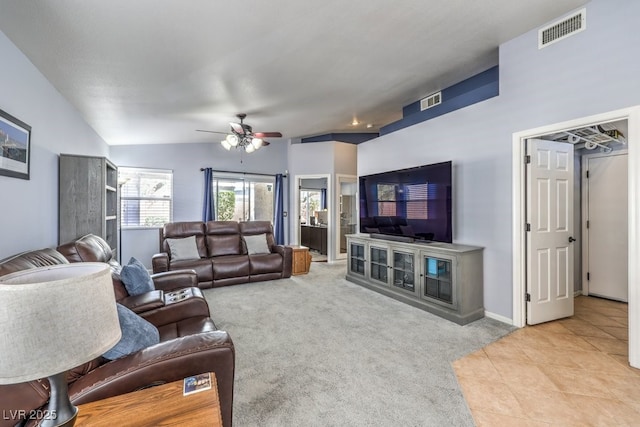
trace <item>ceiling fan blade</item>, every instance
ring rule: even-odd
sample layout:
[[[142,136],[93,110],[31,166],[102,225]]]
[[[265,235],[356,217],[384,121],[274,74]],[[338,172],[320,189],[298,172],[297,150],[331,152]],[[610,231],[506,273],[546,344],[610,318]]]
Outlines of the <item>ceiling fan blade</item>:
[[[228,132],[224,132],[212,131],[208,130],[196,129],[196,131],[201,132],[212,133],[217,134],[221,134],[225,135],[229,133]]]
[[[257,132],[253,133],[253,136],[259,138],[265,138],[282,137],[282,133],[278,132]]]
[[[270,145],[270,142],[266,141],[263,140],[262,147],[264,147]]]
[[[239,123],[230,122],[231,129],[236,133],[240,135],[245,135],[245,130],[243,126]]]

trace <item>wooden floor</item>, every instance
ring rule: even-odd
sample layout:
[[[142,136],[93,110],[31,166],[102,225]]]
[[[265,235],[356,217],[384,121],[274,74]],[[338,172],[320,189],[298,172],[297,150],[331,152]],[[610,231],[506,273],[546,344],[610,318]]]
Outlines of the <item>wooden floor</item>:
[[[575,299],[575,313],[573,317],[539,325],[522,328],[476,352],[454,362],[453,366],[463,393],[477,426],[640,426],[640,371],[628,365],[628,325],[627,304],[598,298],[580,296]]]

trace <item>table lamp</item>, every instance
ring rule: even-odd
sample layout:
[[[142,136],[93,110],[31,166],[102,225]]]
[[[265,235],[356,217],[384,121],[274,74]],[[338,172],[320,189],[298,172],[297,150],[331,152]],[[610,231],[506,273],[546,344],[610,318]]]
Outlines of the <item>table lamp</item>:
[[[121,335],[109,265],[102,263],[76,263],[43,267],[21,271],[0,277],[0,384],[15,384],[48,377],[50,384],[50,400],[41,427],[63,426],[73,426],[78,409],[70,403],[65,372],[103,354],[117,343]]]

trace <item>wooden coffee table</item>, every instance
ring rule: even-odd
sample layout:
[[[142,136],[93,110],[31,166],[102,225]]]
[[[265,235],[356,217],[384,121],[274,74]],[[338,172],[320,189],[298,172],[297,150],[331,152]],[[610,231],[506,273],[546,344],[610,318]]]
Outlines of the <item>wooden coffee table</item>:
[[[120,426],[153,427],[160,426],[221,427],[222,423],[217,384],[215,374],[211,373],[212,385],[211,389],[183,396],[183,380],[141,390],[85,404],[78,405],[78,414],[75,425],[89,427],[107,427]]]

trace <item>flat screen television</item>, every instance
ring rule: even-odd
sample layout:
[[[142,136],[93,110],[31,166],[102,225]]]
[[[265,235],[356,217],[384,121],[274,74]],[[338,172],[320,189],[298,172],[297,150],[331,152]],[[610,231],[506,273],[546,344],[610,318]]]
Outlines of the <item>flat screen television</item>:
[[[452,243],[452,162],[449,161],[359,177],[360,232],[380,236],[401,236],[407,239]]]

